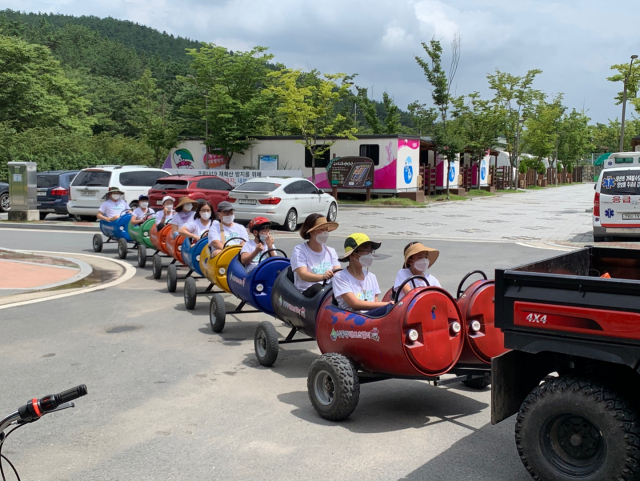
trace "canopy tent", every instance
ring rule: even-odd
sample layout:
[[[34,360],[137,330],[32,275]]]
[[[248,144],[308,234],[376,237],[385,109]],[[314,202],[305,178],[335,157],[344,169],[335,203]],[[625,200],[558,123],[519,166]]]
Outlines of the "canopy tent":
[[[610,153],[605,153],[598,157],[594,163],[595,166],[603,165],[605,160],[612,154]]]

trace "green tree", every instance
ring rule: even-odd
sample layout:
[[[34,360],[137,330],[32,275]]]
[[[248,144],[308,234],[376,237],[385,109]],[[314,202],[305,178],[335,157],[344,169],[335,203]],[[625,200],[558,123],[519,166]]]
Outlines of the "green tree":
[[[361,111],[364,116],[366,122],[370,129],[372,134],[377,135],[382,133],[382,127],[381,127],[375,103],[368,98],[368,89],[356,86],[357,93],[356,102]]]
[[[400,112],[397,106],[387,92],[383,92],[383,104],[385,113],[384,124],[384,134],[397,134],[400,126]]]
[[[504,114],[503,132],[511,166],[517,169],[519,156],[522,150],[522,143],[520,139],[522,128],[522,118],[526,119],[530,115],[535,103],[543,98],[543,93],[532,88],[533,80],[543,71],[536,69],[528,71],[524,76],[516,76],[496,69],[496,74],[489,74],[487,77],[490,89],[494,91],[494,101]]]
[[[591,138],[589,124],[590,118],[582,111],[577,111],[574,108],[570,113],[563,116],[561,124],[561,133],[559,137],[558,157],[565,167],[576,165],[588,155],[592,151],[594,146]]]
[[[452,59],[449,74],[445,73],[442,63],[442,56],[443,50],[439,40],[432,38],[429,44],[422,42],[422,46],[430,60],[425,60],[416,55],[415,60],[423,70],[424,74],[432,88],[432,99],[438,114],[438,122],[434,124],[433,135],[438,154],[447,161],[447,173],[450,169],[452,162],[464,147],[464,141],[461,135],[462,131],[457,123],[453,124],[450,117],[454,100],[450,94],[452,83],[458,67],[460,55],[460,37],[456,35],[452,43]],[[446,195],[449,199],[449,175],[446,175]]]
[[[635,106],[637,112],[640,113],[640,101],[637,97],[640,80],[640,63],[636,61],[632,67],[630,75],[629,74],[629,63],[611,65],[610,69],[618,72],[606,79],[609,81],[617,83],[623,88],[625,76],[629,75],[627,83],[627,98],[631,104]],[[622,90],[615,95],[616,105],[621,105],[623,98],[623,92]]]
[[[165,94],[157,88],[157,81],[153,78],[150,70],[146,70],[136,84],[136,100],[133,107],[133,119],[129,122],[138,129],[139,136],[153,151],[156,165],[160,166],[170,149],[174,148],[178,143],[178,135],[181,128],[168,117]]]
[[[413,133],[422,136],[432,132],[434,123],[438,117],[437,111],[433,108],[426,109],[426,104],[423,104],[418,101],[415,101],[408,105],[407,109],[409,113],[413,128]]]
[[[192,58],[191,68],[196,75],[181,77],[183,81],[191,85],[200,95],[194,96],[181,109],[193,118],[204,120],[207,126],[205,134],[205,143],[209,151],[221,152],[227,159],[227,169],[234,154],[246,151],[254,141],[252,137],[256,135],[266,120],[268,98],[260,93],[267,87],[269,69],[267,64],[274,56],[264,53],[267,48],[258,46],[247,52],[228,52],[225,48],[212,44],[205,44],[199,49],[188,49],[188,53]]]
[[[53,58],[48,48],[40,45],[31,44],[13,37],[0,36],[0,122],[9,122],[17,132],[36,127],[48,127],[59,126],[67,129],[88,132],[91,121],[85,113],[90,103],[81,96],[79,86],[66,76],[58,61]]]
[[[530,111],[530,113],[525,122],[525,129],[521,141],[526,150],[536,158],[534,169],[539,170],[544,158],[551,158],[558,145],[560,123],[565,109],[562,103],[563,94],[558,94],[551,103],[541,99]]]
[[[344,138],[355,139],[354,134],[357,130],[353,127],[339,128],[345,119],[343,115],[335,112],[336,105],[348,92],[352,84],[352,77],[345,74],[320,74],[316,69],[306,74],[299,70],[283,70],[270,73],[275,82],[270,88],[280,100],[279,111],[285,116],[290,127],[298,131],[303,138],[301,142],[310,153],[312,157],[312,180],[315,184],[315,170],[318,160],[335,142],[337,138]]]

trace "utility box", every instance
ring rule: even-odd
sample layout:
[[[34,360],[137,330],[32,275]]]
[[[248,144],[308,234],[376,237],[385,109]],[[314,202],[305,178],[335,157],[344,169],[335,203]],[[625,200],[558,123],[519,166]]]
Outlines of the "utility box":
[[[39,220],[39,213],[37,209],[37,163],[33,162],[8,162],[9,184],[9,189],[11,204],[11,209],[9,212],[9,220],[20,221],[30,221]]]

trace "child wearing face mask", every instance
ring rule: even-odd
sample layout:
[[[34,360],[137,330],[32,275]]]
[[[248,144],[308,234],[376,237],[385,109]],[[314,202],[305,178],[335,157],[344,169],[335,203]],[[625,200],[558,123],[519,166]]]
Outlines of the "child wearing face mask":
[[[172,232],[174,237],[177,237],[180,228],[192,221],[195,214],[194,210],[200,203],[185,196],[180,198],[178,203],[175,207],[176,214],[171,218]]]
[[[427,247],[420,243],[412,242],[405,247],[404,252],[405,262],[402,269],[398,273],[394,285],[394,290],[397,290],[403,282],[413,276],[422,276],[426,278],[429,286],[436,287],[441,287],[439,281],[432,275],[428,273],[428,268],[435,263],[439,255],[439,250]],[[421,279],[415,279],[404,285],[398,296],[398,302],[408,293],[413,289],[417,287],[426,287],[427,283]]]
[[[300,236],[307,241],[294,247],[291,257],[291,268],[294,273],[294,285],[307,297],[311,298],[322,289],[324,281],[330,282],[334,275],[334,271],[341,269],[335,249],[326,245],[330,232],[338,228],[338,224],[334,222],[328,222],[324,216],[316,213],[307,217],[300,231]]]
[[[333,294],[340,308],[347,310],[357,311],[371,317],[378,317],[386,315],[393,306],[393,302],[379,301],[380,289],[375,275],[368,271],[374,260],[373,254],[381,245],[381,243],[371,241],[367,235],[360,233],[355,233],[346,238],[344,245],[345,255],[338,261],[350,263],[347,268],[335,274],[333,278]]]
[[[243,246],[240,255],[240,260],[249,273],[257,266],[259,262],[269,257],[274,257],[277,255],[275,251],[271,251],[268,255],[262,256],[263,253],[275,248],[274,240],[270,233],[270,221],[263,217],[256,217],[249,222],[248,227],[249,232],[253,235],[253,239],[248,240]]]
[[[175,212],[173,209],[175,200],[172,196],[165,196],[162,200],[162,210],[158,211],[155,216],[156,220],[156,224],[158,231],[165,227],[166,224],[170,222]]]
[[[123,212],[130,210],[129,206],[123,196],[125,194],[116,187],[111,187],[103,198],[106,199],[100,206],[97,218],[104,221],[115,221],[121,216]]]
[[[213,207],[208,201],[204,201],[199,204],[194,214],[194,219],[180,227],[178,231],[179,234],[191,239],[191,243],[197,242],[207,230],[209,230],[212,224],[211,215],[212,217]]]
[[[140,195],[138,207],[133,211],[132,217],[130,222],[132,225],[136,225],[144,223],[155,211],[151,208],[149,208],[149,197],[145,195]]]
[[[209,230],[208,238],[211,251],[211,257],[216,256],[224,247],[225,243],[232,241],[226,245],[243,245],[248,239],[247,230],[241,225],[234,223],[234,208],[232,202],[224,201],[218,204],[217,209],[217,213],[219,220],[215,220]]]

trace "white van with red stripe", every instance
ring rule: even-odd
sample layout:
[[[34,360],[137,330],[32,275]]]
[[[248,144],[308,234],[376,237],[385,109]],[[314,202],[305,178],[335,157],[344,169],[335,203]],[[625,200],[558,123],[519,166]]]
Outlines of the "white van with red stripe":
[[[620,237],[640,237],[640,164],[637,163],[640,158],[640,152],[626,153],[628,157],[611,157],[605,161],[605,168],[601,173],[595,188],[593,216],[593,228],[594,242],[603,242],[607,236]],[[611,161],[612,165],[606,165]]]

